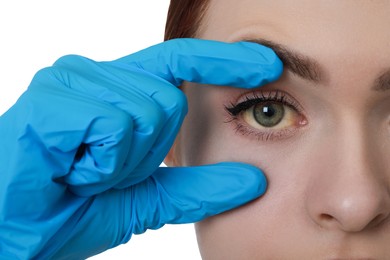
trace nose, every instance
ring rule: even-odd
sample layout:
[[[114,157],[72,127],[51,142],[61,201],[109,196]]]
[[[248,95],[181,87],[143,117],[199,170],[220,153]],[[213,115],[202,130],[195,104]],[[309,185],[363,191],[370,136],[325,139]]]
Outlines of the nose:
[[[312,220],[320,227],[331,230],[340,230],[344,232],[360,232],[371,229],[389,221],[390,209],[389,181],[390,171],[388,160],[390,153],[386,156],[383,144],[376,142],[366,135],[361,133],[352,131],[335,139],[333,134],[332,142],[325,142],[324,149],[318,152],[318,162],[315,166],[311,168],[313,171],[309,183],[307,193],[306,208]]]

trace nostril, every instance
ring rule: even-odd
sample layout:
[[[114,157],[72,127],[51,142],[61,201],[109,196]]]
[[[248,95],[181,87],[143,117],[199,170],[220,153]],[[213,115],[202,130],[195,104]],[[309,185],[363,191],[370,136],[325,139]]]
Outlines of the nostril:
[[[319,219],[321,220],[317,223],[321,223],[320,226],[324,228],[325,227],[329,228],[337,223],[342,225],[344,228],[347,227],[353,223],[351,222],[347,223],[347,222],[340,221],[336,218],[333,216],[329,214],[320,214]],[[365,225],[365,228],[374,228],[378,226],[379,226],[386,221],[390,215],[388,214],[379,214],[376,216],[370,221]],[[348,230],[353,231],[353,229],[351,225]]]
[[[329,221],[335,218],[328,214],[321,214],[320,216],[321,220],[325,221]]]
[[[329,228],[334,225],[334,224],[338,222],[334,220],[336,219],[331,215],[329,214],[320,214],[318,219],[319,221],[317,222],[320,227],[323,228]]]
[[[368,226],[371,227],[375,227],[380,225],[384,220],[388,218],[388,214],[380,214],[378,215],[370,222]]]

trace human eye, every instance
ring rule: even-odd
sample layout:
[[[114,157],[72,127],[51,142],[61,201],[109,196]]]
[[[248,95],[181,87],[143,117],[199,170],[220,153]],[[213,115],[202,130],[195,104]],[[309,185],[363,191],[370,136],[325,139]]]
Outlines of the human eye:
[[[306,118],[303,114],[303,110],[298,102],[287,93],[280,91],[271,91],[265,92],[260,91],[248,94],[247,94],[236,103],[226,107],[227,110],[231,119],[229,122],[236,122],[236,131],[244,135],[254,136],[259,140],[266,141],[286,138],[291,136],[299,129],[307,124]]]

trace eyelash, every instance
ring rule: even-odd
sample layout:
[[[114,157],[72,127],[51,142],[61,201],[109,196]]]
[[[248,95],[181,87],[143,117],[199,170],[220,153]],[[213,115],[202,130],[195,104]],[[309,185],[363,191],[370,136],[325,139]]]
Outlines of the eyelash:
[[[236,123],[235,131],[244,135],[253,136],[259,141],[266,141],[285,138],[289,137],[296,132],[300,126],[306,125],[307,121],[303,114],[303,110],[300,104],[296,100],[286,93],[282,91],[277,90],[275,91],[271,91],[265,92],[261,91],[250,93],[245,95],[245,100],[236,104],[232,103],[225,106],[225,110],[228,112],[229,118],[225,123],[234,122]],[[254,106],[265,102],[274,102],[282,104],[294,110],[301,118],[296,126],[291,128],[287,128],[279,130],[272,130],[260,131],[249,126],[241,122],[240,115],[247,110]]]

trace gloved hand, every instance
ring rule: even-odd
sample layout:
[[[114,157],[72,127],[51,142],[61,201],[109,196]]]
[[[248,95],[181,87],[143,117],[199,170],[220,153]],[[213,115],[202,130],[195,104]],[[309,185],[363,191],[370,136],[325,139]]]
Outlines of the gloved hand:
[[[266,181],[260,170],[252,166],[238,163],[222,163],[214,165],[186,168],[158,168],[171,146],[187,111],[186,97],[177,87],[184,81],[249,88],[256,87],[277,79],[282,73],[282,64],[272,50],[254,43],[227,43],[190,39],[181,39],[166,42],[112,62],[97,62],[78,56],[66,56],[60,59],[52,66],[38,72],[27,90],[19,99],[0,119],[0,259],[75,259],[87,257],[128,241],[132,234],[139,234],[148,229],[156,229],[167,223],[189,223],[231,209],[258,197],[265,191]]]

